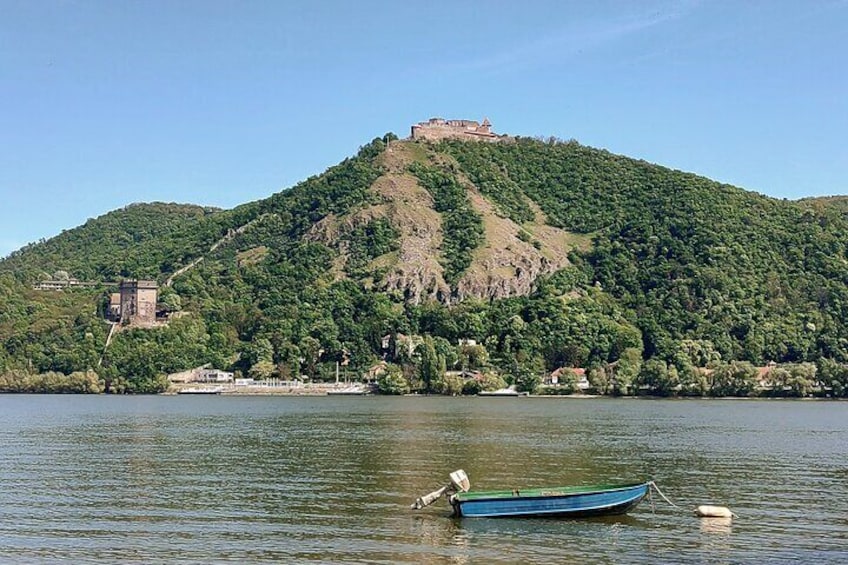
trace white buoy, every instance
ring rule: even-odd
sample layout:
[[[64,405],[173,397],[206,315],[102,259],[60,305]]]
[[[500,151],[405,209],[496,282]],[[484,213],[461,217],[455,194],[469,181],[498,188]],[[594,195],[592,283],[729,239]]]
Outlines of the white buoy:
[[[732,518],[737,516],[728,508],[723,506],[705,505],[701,505],[696,508],[694,512],[697,516],[701,517],[724,518]]]

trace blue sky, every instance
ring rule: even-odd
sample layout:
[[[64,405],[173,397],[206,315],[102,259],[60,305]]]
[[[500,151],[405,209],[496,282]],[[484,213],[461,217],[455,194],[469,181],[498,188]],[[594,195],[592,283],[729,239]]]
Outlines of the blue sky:
[[[848,193],[848,1],[754,1],[432,1],[422,2],[358,1],[62,1],[0,0],[0,255],[130,203],[142,201],[186,202],[228,207],[270,195],[336,163],[373,138],[391,130],[406,137],[410,124],[435,116],[491,120],[497,132],[560,137],[699,174],[779,198]]]

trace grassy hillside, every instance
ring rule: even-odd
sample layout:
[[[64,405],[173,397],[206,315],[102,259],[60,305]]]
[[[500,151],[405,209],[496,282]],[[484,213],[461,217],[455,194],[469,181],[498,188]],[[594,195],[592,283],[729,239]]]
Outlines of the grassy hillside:
[[[576,144],[520,139],[510,143],[402,142],[390,135],[364,146],[357,155],[288,190],[226,212],[179,205],[136,205],[100,218],[0,261],[0,370],[79,371],[94,369],[119,390],[157,391],[163,374],[207,362],[259,377],[301,375],[331,379],[337,360],[357,375],[382,358],[389,362],[386,389],[455,391],[467,384],[444,375],[444,368],[480,369],[489,383],[513,382],[531,389],[545,373],[562,366],[587,367],[597,390],[624,393],[637,386],[661,392],[746,393],[752,382],[751,364],[787,363],[793,379],[812,381],[807,363],[818,363],[819,376],[839,384],[846,374],[848,314],[846,243],[848,224],[841,206],[775,200],[707,179]],[[161,291],[184,315],[165,329],[121,332],[106,353],[102,368],[91,363],[106,331],[97,314],[104,295],[95,291],[72,291],[65,297],[31,290],[24,284],[60,269],[84,280],[143,276],[173,283]],[[57,353],[62,348],[77,351],[70,359]],[[478,346],[457,346],[471,338]]]

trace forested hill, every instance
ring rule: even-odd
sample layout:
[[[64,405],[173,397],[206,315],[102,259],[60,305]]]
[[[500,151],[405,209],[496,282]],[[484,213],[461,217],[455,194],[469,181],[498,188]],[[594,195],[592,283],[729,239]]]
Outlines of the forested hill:
[[[844,214],[848,214],[848,196],[843,196],[812,197],[801,199],[799,203],[818,211],[829,209],[835,209]]]
[[[163,241],[190,234],[197,229],[198,221],[221,210],[193,205],[166,203],[140,203],[127,206],[86,222],[82,226],[66,231],[52,238],[24,247],[1,263],[3,270],[15,272],[20,279],[30,281],[52,276],[57,270],[71,273],[80,280],[97,279],[115,280],[130,273],[140,276],[157,276],[163,268],[167,270],[171,265],[162,265],[162,260],[176,250],[162,247]]]
[[[738,375],[769,362],[791,364],[785,372],[812,382],[811,371],[839,392],[846,377],[848,314],[845,207],[835,201],[781,201],[689,174],[568,142],[521,139],[500,143],[400,141],[390,134],[361,148],[357,155],[279,194],[226,211],[179,205],[133,205],[13,254],[0,265],[0,374],[93,371],[114,390],[159,391],[163,374],[207,363],[256,376],[329,378],[338,360],[357,376],[384,359],[388,389],[453,391],[464,384],[444,371],[462,368],[482,371],[486,383],[514,382],[527,389],[559,367],[587,367],[596,390],[623,393],[635,390],[723,394],[747,392]],[[31,284],[58,271],[81,280],[158,278],[163,302],[174,314],[166,328],[120,331],[100,361],[108,327],[101,320],[107,288],[58,292],[34,291]],[[719,385],[713,376],[723,370],[729,377]]]

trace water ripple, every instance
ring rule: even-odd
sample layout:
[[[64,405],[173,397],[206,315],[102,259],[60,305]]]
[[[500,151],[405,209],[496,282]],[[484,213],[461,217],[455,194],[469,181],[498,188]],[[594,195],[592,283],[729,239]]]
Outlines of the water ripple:
[[[0,562],[5,563],[494,563],[633,563],[848,562],[848,465],[848,403],[806,402],[481,399],[401,398],[217,398],[0,396]],[[443,485],[448,472],[460,467],[467,470],[476,488],[507,488],[654,478],[682,508],[675,510],[656,498],[623,517],[577,521],[547,520],[456,520],[442,503],[414,514],[407,507],[416,496]],[[690,509],[705,502],[731,506],[740,517],[732,522],[695,519]]]

